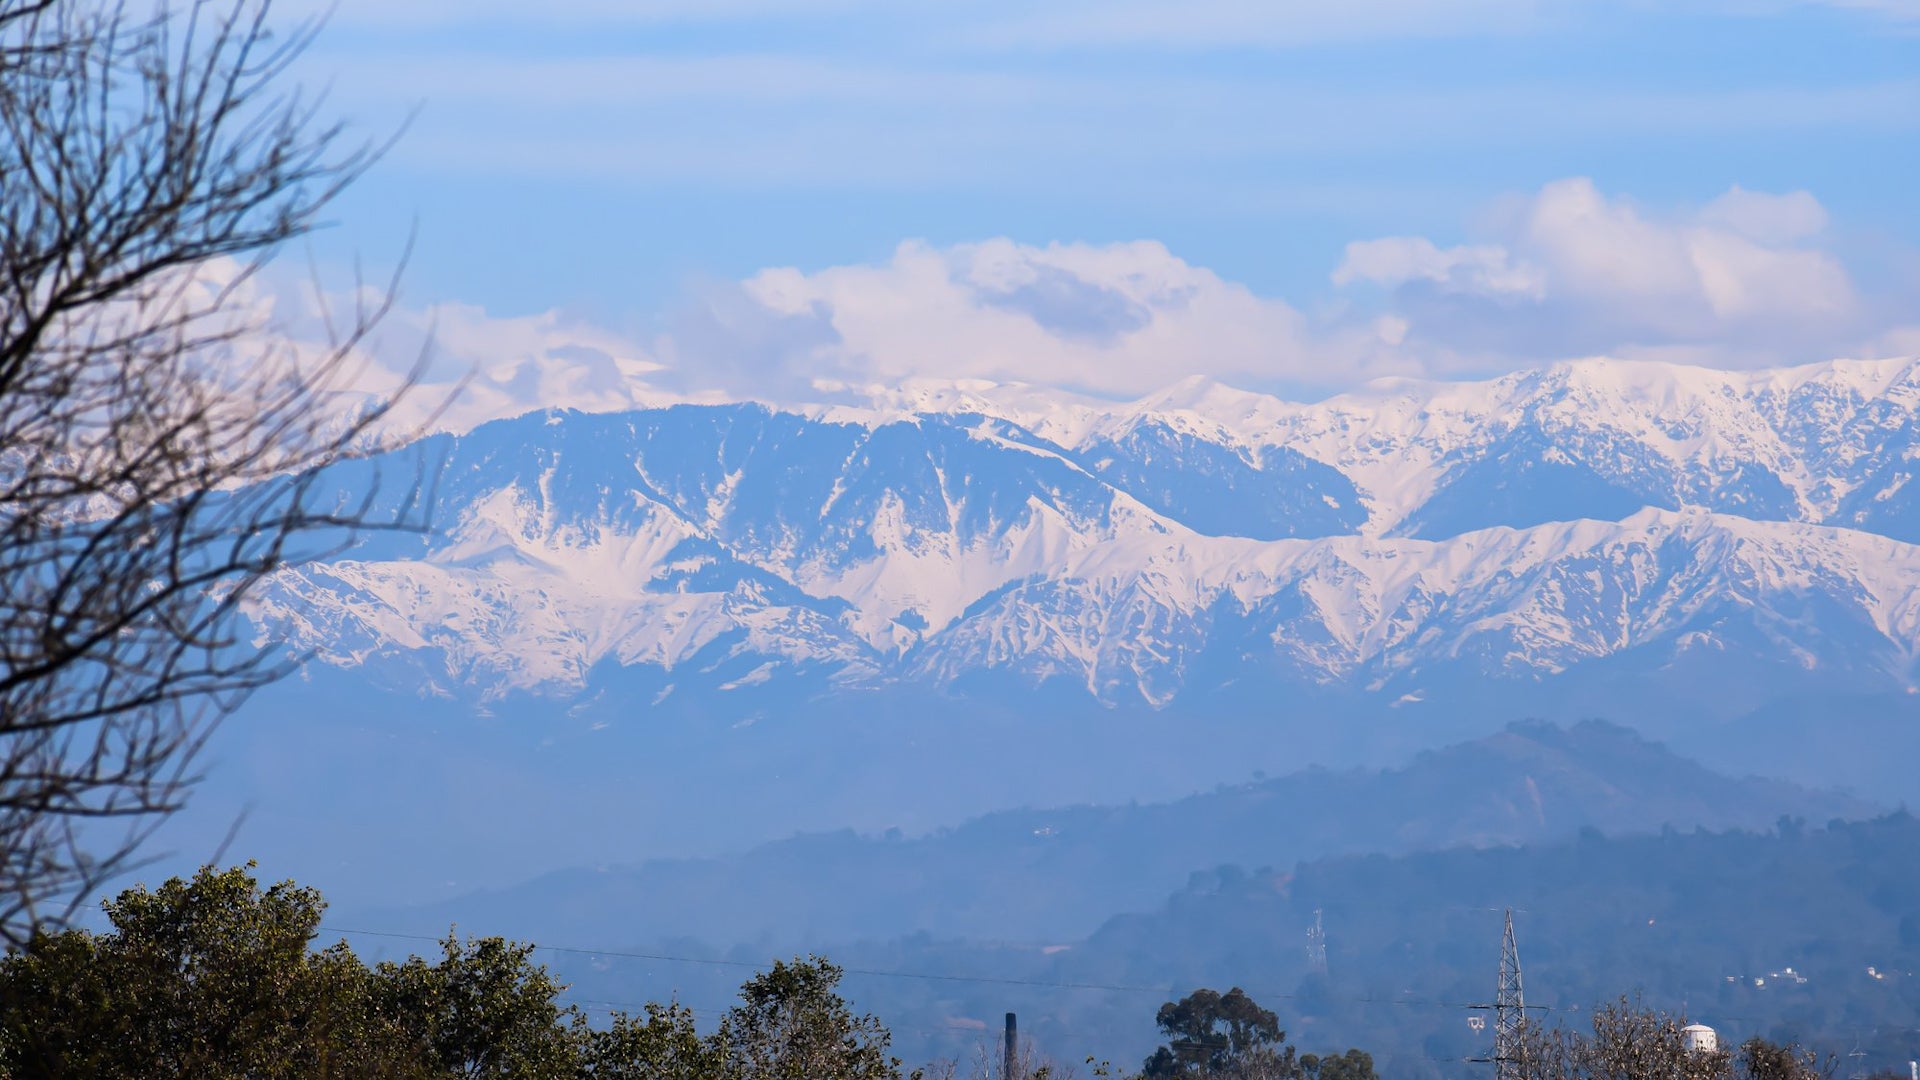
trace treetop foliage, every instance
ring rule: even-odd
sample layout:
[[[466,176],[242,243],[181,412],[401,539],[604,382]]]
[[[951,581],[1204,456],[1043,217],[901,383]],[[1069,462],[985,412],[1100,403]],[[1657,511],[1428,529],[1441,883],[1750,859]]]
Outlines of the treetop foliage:
[[[875,1016],[857,1013],[838,992],[843,970],[817,955],[778,962],[741,985],[737,1003],[703,1034],[692,1011],[676,1002],[647,1004],[639,1015],[616,1011],[598,1026],[563,998],[566,988],[533,959],[534,946],[493,937],[445,936],[437,956],[367,964],[343,942],[318,946],[325,903],[318,891],[286,881],[262,887],[250,864],[128,890],[103,904],[106,929],[44,932],[0,958],[0,1080],[87,1077],[103,1080],[251,1080],[355,1078],[418,1080],[922,1080],[926,1072],[903,1073],[886,1028]],[[1802,1047],[1754,1038],[1736,1049],[1690,1050],[1684,1037],[1685,1019],[1623,999],[1592,1010],[1586,1030],[1530,1024],[1523,1032],[1522,1074],[1529,1080],[1830,1080],[1833,1067]],[[1236,987],[1224,993],[1203,988],[1160,1007],[1154,1021],[1166,1041],[1144,1063],[1138,1080],[1379,1080],[1373,1057],[1359,1048],[1328,1056],[1296,1052],[1276,1015]],[[1017,1080],[1066,1080],[1076,1072],[1021,1048]],[[999,1075],[996,1057],[983,1053],[974,1071],[982,1080]],[[1093,1077],[1113,1077],[1110,1067],[1095,1065]]]
[[[1792,1043],[1779,1044],[1755,1036],[1734,1051],[1726,1047],[1689,1048],[1685,1040],[1686,1017],[1646,1007],[1624,998],[1593,1009],[1587,1031],[1529,1024],[1521,1034],[1521,1070],[1528,1080],[1827,1080],[1832,1071],[1831,1062],[1821,1063],[1811,1051]]]
[[[704,1037],[679,1004],[650,1004],[640,1016],[617,1012],[600,1028],[560,998],[565,988],[532,959],[533,947],[493,937],[443,939],[440,956],[367,965],[343,942],[315,949],[324,903],[318,891],[286,882],[262,887],[248,867],[202,871],[152,889],[134,888],[103,904],[109,929],[41,933],[0,961],[0,1079],[31,1080],[84,1076],[110,1080],[241,1080],[355,1078],[506,1080],[676,1080],[799,1080],[830,1076],[858,1080],[900,1080],[900,1061],[888,1055],[889,1033],[874,1017],[855,1014],[837,992],[840,970],[819,957],[779,963],[742,986],[740,1002]]]
[[[130,889],[103,903],[106,928],[41,932],[0,959],[0,1080],[44,1080],[80,1076],[110,1080],[247,1080],[377,1078],[396,1080],[904,1080],[887,1028],[874,1016],[857,1013],[838,992],[843,970],[817,955],[778,962],[741,985],[738,1002],[703,1034],[692,1011],[676,1002],[650,1003],[638,1015],[617,1011],[599,1025],[562,1000],[566,988],[532,958],[534,947],[494,937],[445,936],[437,956],[366,964],[343,941],[321,947],[318,939],[325,903],[317,890],[286,881],[263,887],[250,864]],[[1161,1008],[1156,1021],[1175,1047],[1149,1061],[1146,1076],[1197,1076],[1273,1080],[1377,1080],[1370,1057],[1357,1049],[1335,1057],[1296,1056],[1273,1014],[1235,988],[1224,995],[1205,989]],[[1021,1080],[1067,1080],[1075,1070],[1039,1060],[1027,1046],[1019,1053]],[[983,1054],[976,1073],[997,1076],[997,1059]]]
[[[1370,1055],[1355,1048],[1337,1056],[1300,1055],[1287,1041],[1276,1014],[1258,1005],[1240,988],[1234,987],[1224,994],[1204,987],[1159,1008],[1155,1022],[1168,1041],[1145,1060],[1142,1072],[1144,1080],[1167,1080],[1184,1077],[1222,1078],[1226,1080],[1378,1080]]]

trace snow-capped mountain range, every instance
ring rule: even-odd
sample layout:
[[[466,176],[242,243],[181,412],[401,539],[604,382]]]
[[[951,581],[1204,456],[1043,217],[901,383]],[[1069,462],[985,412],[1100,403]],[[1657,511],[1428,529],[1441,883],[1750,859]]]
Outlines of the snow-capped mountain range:
[[[1438,686],[1548,684],[1587,673],[1615,681],[1681,680],[1909,692],[1920,661],[1920,360],[1842,361],[1752,374],[1593,359],[1472,383],[1396,381],[1308,405],[1194,380],[1128,404],[1028,386],[909,383],[856,406],[685,405],[620,414],[537,413],[430,440],[424,449],[443,464],[433,536],[383,539],[286,576],[251,609],[263,635],[282,635],[336,667],[398,672],[429,693],[483,699],[576,697],[617,685],[640,702],[793,685],[814,696],[901,685],[960,695],[995,687],[1064,686],[1096,703],[1164,708],[1227,683],[1376,694],[1383,702],[1419,701]]]

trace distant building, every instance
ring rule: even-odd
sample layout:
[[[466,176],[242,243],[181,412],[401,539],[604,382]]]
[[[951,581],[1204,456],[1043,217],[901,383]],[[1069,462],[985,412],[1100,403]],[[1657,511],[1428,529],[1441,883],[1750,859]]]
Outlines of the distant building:
[[[1688,1052],[1710,1053],[1718,1050],[1718,1041],[1717,1034],[1713,1028],[1702,1024],[1692,1024],[1682,1029],[1683,1045]]]

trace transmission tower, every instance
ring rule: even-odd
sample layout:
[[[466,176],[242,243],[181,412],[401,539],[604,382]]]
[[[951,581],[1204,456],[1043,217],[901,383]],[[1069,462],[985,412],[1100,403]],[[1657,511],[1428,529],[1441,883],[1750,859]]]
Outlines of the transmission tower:
[[[1314,915],[1314,922],[1307,932],[1307,944],[1306,949],[1308,969],[1310,973],[1326,974],[1327,970],[1327,957],[1325,937],[1321,909],[1316,908]]]
[[[1491,1058],[1468,1059],[1496,1064],[1495,1080],[1525,1080],[1524,1050],[1525,1002],[1521,967],[1513,924],[1511,909],[1506,909],[1498,991],[1494,1004],[1471,1006],[1477,1009],[1490,1009],[1494,1014],[1494,1049]]]
[[[1520,1080],[1523,1076],[1525,1003],[1521,966],[1513,924],[1512,910],[1505,911],[1505,921],[1499,984],[1495,1005],[1495,1051],[1497,1080]]]

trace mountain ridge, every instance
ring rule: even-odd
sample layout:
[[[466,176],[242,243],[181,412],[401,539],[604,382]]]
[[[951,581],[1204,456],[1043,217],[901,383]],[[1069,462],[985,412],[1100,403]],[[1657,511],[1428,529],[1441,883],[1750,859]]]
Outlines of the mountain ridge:
[[[538,939],[576,937],[619,942],[639,929],[661,938],[685,936],[723,944],[771,939],[784,947],[920,933],[999,940],[1044,941],[1078,938],[1118,911],[1150,909],[1197,869],[1226,864],[1277,866],[1338,854],[1395,854],[1452,848],[1518,845],[1568,838],[1594,828],[1612,835],[1653,833],[1665,828],[1766,828],[1780,818],[1860,818],[1880,811],[1870,802],[1774,780],[1723,775],[1615,724],[1589,721],[1568,726],[1523,721],[1481,738],[1418,754],[1405,764],[1384,769],[1310,769],[1237,783],[1159,803],[1043,806],[998,811],[918,835],[821,832],[801,834],[727,857],[667,860],[560,871],[505,889],[465,895],[428,907],[371,914],[374,924],[433,931],[455,918]]]
[[[374,655],[442,653],[448,680],[491,678],[483,693],[578,689],[602,659],[674,668],[724,636],[769,663],[829,664],[847,686],[903,676],[947,683],[978,669],[1023,664],[1034,678],[1073,677],[1097,698],[1130,693],[1163,705],[1179,692],[1185,661],[1220,645],[1214,631],[1244,624],[1272,640],[1239,642],[1250,661],[1320,682],[1359,677],[1378,689],[1402,675],[1487,653],[1481,675],[1554,674],[1583,659],[1656,644],[1674,654],[1713,640],[1717,626],[1686,619],[1720,601],[1734,619],[1752,618],[1796,662],[1821,656],[1824,636],[1869,643],[1870,672],[1891,690],[1911,687],[1920,548],[1860,530],[1686,508],[1475,529],[1438,540],[1347,532],[1267,540],[1200,533],[1010,423],[963,413],[861,427],[819,424],[754,406],[683,406],[665,411],[591,417],[560,413],[475,434],[506,446],[471,455],[456,441],[443,508],[455,522],[410,557],[338,560],[292,573],[252,611],[331,662],[352,665]],[[1833,602],[1832,623],[1804,642],[1778,632],[1810,594]],[[1309,476],[1295,502],[1337,512],[1340,501]],[[592,444],[589,464],[534,438]],[[729,441],[740,427],[753,428],[744,452]],[[1108,687],[1101,672],[1134,672]],[[630,446],[607,453],[623,429]]]
[[[1866,457],[1874,467],[1887,465],[1847,438],[1850,428],[1864,434],[1910,427],[1920,402],[1920,360],[1904,357],[1873,360],[1839,360],[1753,371],[1731,371],[1660,362],[1597,358],[1565,361],[1477,382],[1390,377],[1314,403],[1293,402],[1195,377],[1130,403],[1071,397],[1065,406],[1040,407],[1047,397],[1034,387],[973,382],[948,386],[926,382],[872,393],[877,405],[931,412],[984,411],[1007,417],[1062,445],[1075,446],[1130,425],[1171,420],[1249,449],[1265,444],[1282,444],[1352,476],[1375,509],[1366,531],[1386,533],[1401,525],[1472,451],[1493,446],[1502,432],[1542,425],[1563,433],[1587,421],[1615,439],[1656,448],[1674,472],[1661,478],[1673,507],[1705,494],[1712,468],[1724,463],[1788,474],[1800,519],[1824,521],[1860,508],[1844,501],[1876,475],[1850,470]]]
[[[233,807],[278,805],[276,827],[303,830],[311,810],[337,801],[319,777],[380,774],[396,786],[384,812],[432,821],[480,852],[502,835],[564,835],[569,814],[640,816],[656,833],[643,854],[680,854],[767,841],[796,827],[928,827],[1031,801],[1036,793],[1107,802],[1166,797],[1304,763],[1377,764],[1528,718],[1622,720],[1697,757],[1894,802],[1920,802],[1907,761],[1920,754],[1920,548],[1894,535],[1901,487],[1869,523],[1783,521],[1799,503],[1761,500],[1663,509],[1638,494],[1644,455],[1603,453],[1563,423],[1531,434],[1605,483],[1550,482],[1562,521],[1501,522],[1499,499],[1455,497],[1451,513],[1487,511],[1472,529],[1429,538],[1355,522],[1365,482],[1279,454],[1273,476],[1252,444],[1207,431],[1248,424],[1266,398],[1196,381],[1147,403],[1159,412],[1126,430],[1079,423],[1087,404],[1047,390],[974,386],[943,411],[782,410],[762,404],[686,405],[626,413],[543,412],[425,441],[413,451],[439,462],[434,533],[371,536],[347,552],[287,574],[250,598],[258,635],[314,656],[297,682],[248,706],[269,724],[234,742]],[[1917,458],[1911,364],[1832,364],[1764,377],[1681,372],[1678,382],[1759,387],[1799,410],[1814,463],[1853,485]],[[503,756],[544,819],[470,798],[464,777]],[[1628,366],[1598,374],[1649,401],[1665,400],[1668,368]],[[408,462],[369,459],[324,478],[346,498]],[[408,877],[414,896],[474,881],[448,857]],[[1523,495],[1528,474],[1497,454],[1479,456],[1481,473]],[[993,393],[1053,411],[1054,421],[988,415]],[[377,886],[400,871],[320,836]],[[1735,444],[1737,431],[1678,411],[1661,422]],[[495,885],[555,865],[532,849],[488,879]],[[668,820],[723,796],[736,814]],[[1519,443],[1502,431],[1434,451]],[[431,811],[400,799],[431,788]],[[1633,496],[1604,507],[1594,491]]]
[[[601,722],[627,723],[667,701],[746,725],[816,698],[858,703],[878,688],[1011,710],[1048,685],[1099,710],[1259,710],[1278,733],[1333,720],[1459,735],[1492,716],[1628,716],[1661,737],[1702,734],[1782,700],[1904,701],[1920,683],[1920,510],[1908,478],[1920,456],[1920,363],[1844,361],[1758,374],[1585,360],[1477,383],[1398,383],[1305,405],[1194,380],[1121,406],[1037,388],[976,383],[895,387],[895,404],[784,409],[758,403],[683,405],[621,413],[547,411],[435,437],[415,448],[441,460],[433,534],[382,538],[284,575],[249,602],[259,632],[399,694],[457,700],[504,714],[592,708]],[[376,460],[335,478],[343,495],[364,489]]]

